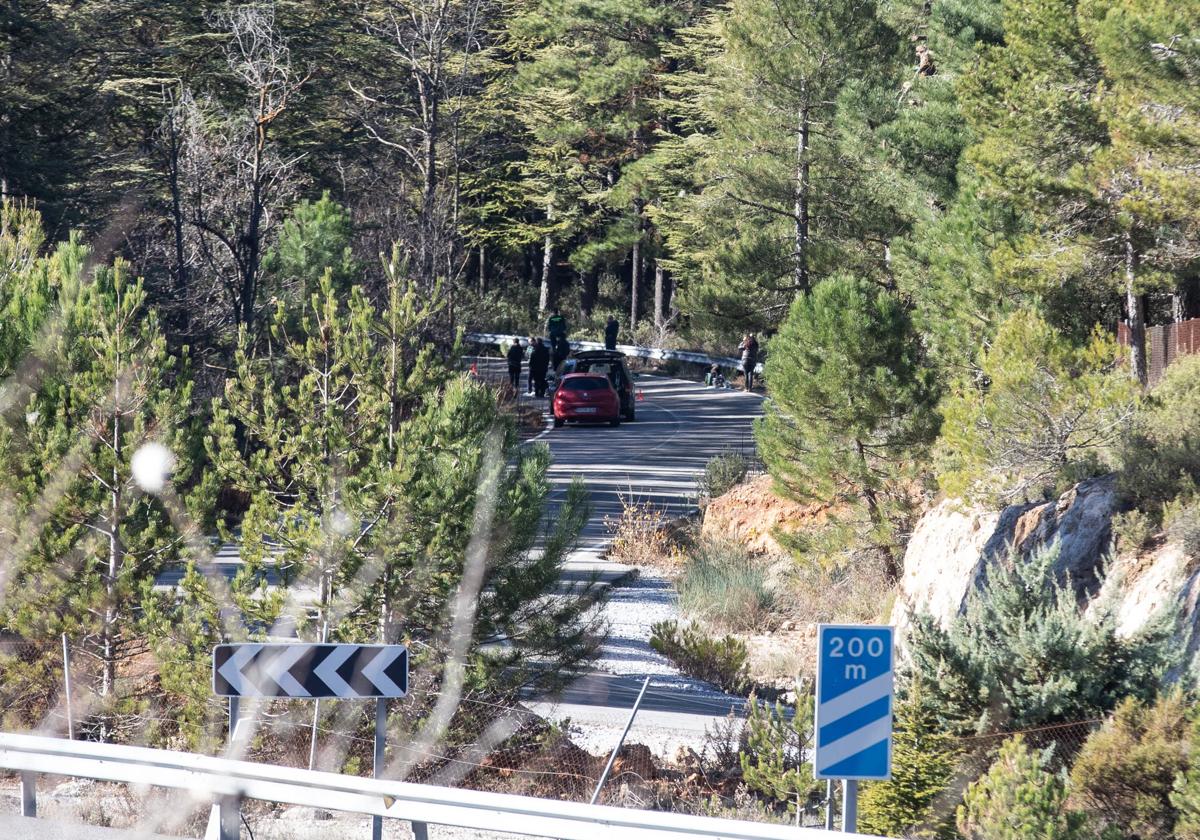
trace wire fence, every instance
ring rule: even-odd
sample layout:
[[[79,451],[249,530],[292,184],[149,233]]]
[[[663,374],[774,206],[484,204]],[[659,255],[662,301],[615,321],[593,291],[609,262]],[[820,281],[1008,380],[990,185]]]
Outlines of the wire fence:
[[[618,733],[581,732],[567,723],[549,723],[531,711],[526,703],[509,698],[465,694],[457,700],[466,724],[432,746],[422,747],[412,742],[412,712],[429,709],[443,694],[436,686],[415,685],[406,699],[392,702],[389,715],[387,760],[402,758],[411,766],[410,781],[581,802],[591,800]],[[597,800],[604,804],[817,826],[824,825],[827,802],[820,787],[798,796],[798,805],[755,794],[745,783],[741,762],[748,749],[745,706],[708,720],[701,738],[685,739],[672,749],[653,713],[635,718]],[[7,675],[26,667],[58,670],[42,694],[13,695],[13,681],[4,681],[5,727],[12,729],[18,701],[35,705],[26,711],[42,710],[40,732],[89,739],[98,738],[216,754],[226,745],[228,721],[220,701],[209,702],[200,721],[180,715],[167,701],[155,702],[139,691],[132,692],[135,699],[111,714],[103,708],[72,720],[65,687],[69,669],[46,652],[10,639],[0,641],[0,666]],[[264,701],[255,711],[258,725],[245,758],[257,762],[359,775],[372,775],[373,703],[358,701],[289,701]],[[1059,766],[1068,766],[1103,720],[1098,718],[967,736],[957,739],[960,757],[958,778],[965,783],[985,773],[1003,742],[1020,734],[1032,748],[1048,751]],[[251,829],[278,827],[279,814],[268,808],[251,808],[245,814]],[[659,684],[649,691],[649,704],[680,699],[680,688]],[[490,742],[479,733],[497,719],[510,722],[503,737]],[[84,660],[75,674],[74,694],[95,675]],[[68,661],[83,657],[68,644]],[[125,689],[139,680],[126,674]],[[803,746],[793,759],[806,760]],[[107,732],[99,721],[108,715]]]

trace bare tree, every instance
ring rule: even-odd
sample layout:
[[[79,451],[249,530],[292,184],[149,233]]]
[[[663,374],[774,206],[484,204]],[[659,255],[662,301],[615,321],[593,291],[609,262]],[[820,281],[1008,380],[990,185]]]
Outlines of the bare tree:
[[[210,100],[184,90],[166,116],[160,136],[166,148],[167,170],[176,230],[176,279],[190,312],[206,321],[197,327],[251,326],[257,317],[262,281],[262,256],[281,211],[296,198],[296,157],[288,158],[269,140],[269,129],[295,99],[308,77],[293,69],[289,48],[276,27],[273,5],[245,5],[213,17],[214,24],[230,34],[225,49],[229,70],[245,87],[243,106],[229,112]],[[192,273],[188,264],[194,262],[205,271]]]
[[[401,175],[398,185],[407,214],[400,233],[415,279],[426,289],[433,289],[439,276],[453,280],[464,262],[459,235],[459,174],[464,152],[463,129],[464,108],[469,94],[480,84],[475,59],[484,53],[482,15],[485,0],[369,0],[359,7],[367,33],[374,37],[393,72],[380,73],[358,86],[351,86],[358,99],[360,120],[371,140],[395,154]]]

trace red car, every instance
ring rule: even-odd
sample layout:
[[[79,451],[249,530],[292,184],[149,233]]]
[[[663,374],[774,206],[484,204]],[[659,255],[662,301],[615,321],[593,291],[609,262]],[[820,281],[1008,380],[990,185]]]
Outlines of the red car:
[[[621,423],[620,399],[607,376],[593,373],[573,373],[565,376],[559,381],[553,397],[552,408],[555,428],[560,427],[567,421],[607,422],[614,427]]]

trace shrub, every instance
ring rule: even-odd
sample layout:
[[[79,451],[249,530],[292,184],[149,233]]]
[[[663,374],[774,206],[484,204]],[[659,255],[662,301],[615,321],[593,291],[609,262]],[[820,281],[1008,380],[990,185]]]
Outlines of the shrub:
[[[811,695],[801,695],[790,713],[778,702],[773,705],[761,704],[753,696],[750,701],[746,745],[739,758],[745,785],[779,805],[785,806],[789,813],[794,813],[798,805],[810,806],[820,802],[821,790],[813,778],[811,737],[813,718],[813,700]]]
[[[723,495],[744,481],[748,473],[748,463],[745,457],[740,453],[729,451],[713,457],[706,464],[704,473],[698,480],[698,489],[701,500],[711,500]]]
[[[748,660],[749,654],[745,643],[731,636],[720,638],[711,637],[692,626],[680,626],[676,621],[666,621],[653,624],[650,640],[652,648],[675,663],[685,673],[713,684],[730,694],[744,694],[749,690]]]
[[[862,793],[859,832],[892,837],[921,838],[953,837],[953,799],[948,798],[961,750],[957,740],[940,730],[937,718],[924,700],[924,691],[918,681],[911,686],[905,699],[896,706],[893,742],[892,778],[888,781],[868,784]]]
[[[994,763],[985,775],[969,786],[958,812],[958,829],[967,840],[1084,840],[1087,835],[1084,815],[1068,811],[1065,806],[1067,797],[1066,784],[1061,776],[1050,772],[1045,766],[1045,758],[1027,748],[1022,738],[1018,736],[1005,743]]]
[[[1115,341],[1098,333],[1087,346],[1077,347],[1032,310],[1015,313],[1001,325],[994,342],[982,359],[982,378],[962,382],[942,403],[943,432],[935,451],[939,484],[948,494],[991,502],[1009,503],[1043,496],[1046,492],[1106,469],[1135,410],[1138,386],[1118,364],[1119,354]]]
[[[1200,500],[1192,498],[1187,500],[1180,499],[1166,505],[1164,510],[1165,530],[1169,541],[1177,545],[1188,555],[1192,557],[1200,556]]]
[[[969,594],[965,611],[944,630],[927,615],[916,616],[910,644],[914,674],[924,682],[943,725],[952,730],[985,732],[1091,719],[1109,712],[1125,697],[1149,698],[1156,692],[1160,677],[1176,656],[1172,642],[1173,615],[1161,614],[1140,633],[1128,638],[1118,637],[1111,602],[1100,600],[1088,617],[1080,613],[1073,590],[1054,579],[1059,546],[1055,543],[1025,559],[1014,550],[1004,562],[990,566],[987,585]]]
[[[1154,534],[1158,530],[1155,518],[1144,511],[1135,509],[1115,515],[1112,519],[1111,528],[1116,552],[1124,554],[1136,554]]]
[[[704,540],[693,547],[682,575],[677,583],[681,607],[688,615],[734,630],[749,630],[762,625],[774,602],[774,596],[767,583],[765,572],[743,546],[734,542]]]
[[[1193,355],[1181,359],[1167,368],[1163,378],[1142,404],[1122,445],[1120,486],[1126,499],[1140,508],[1149,511],[1157,517],[1164,505],[1182,495],[1191,495],[1200,481],[1200,356]]]
[[[1089,736],[1071,771],[1072,801],[1094,816],[1098,822],[1146,840],[1168,840],[1173,836],[1177,813],[1170,800],[1175,779],[1187,769],[1190,729],[1186,704],[1181,691],[1173,691],[1151,706],[1131,699],[1123,702],[1103,728]]]
[[[622,512],[619,518],[606,517],[605,524],[613,536],[608,555],[615,561],[635,566],[673,565],[680,560],[680,550],[672,538],[670,520],[662,509],[649,503],[632,502],[622,498]]]

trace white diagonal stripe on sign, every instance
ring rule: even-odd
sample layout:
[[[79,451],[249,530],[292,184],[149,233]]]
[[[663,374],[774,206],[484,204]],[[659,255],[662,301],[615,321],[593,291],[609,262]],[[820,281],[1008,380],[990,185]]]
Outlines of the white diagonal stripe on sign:
[[[275,656],[274,660],[264,669],[264,673],[281,686],[291,697],[307,697],[311,694],[289,672],[290,668],[311,649],[311,646],[302,644],[288,645],[287,650]]]
[[[848,758],[889,737],[892,730],[892,722],[889,715],[875,721],[827,745],[821,745],[817,754],[820,761],[818,772],[822,772]]]
[[[817,723],[823,727],[874,701],[891,694],[893,686],[892,673],[890,670],[883,674],[820,704],[817,713]]]
[[[404,653],[402,649],[396,648],[383,648],[364,668],[362,672],[365,677],[375,684],[382,694],[393,696],[402,696],[404,693],[401,688],[384,673],[384,669]]]
[[[359,649],[357,645],[337,645],[334,649],[315,669],[315,674],[328,686],[335,696],[344,697],[354,697],[358,694],[336,673],[336,669],[340,666]]]
[[[257,654],[263,647],[259,644],[244,644],[236,647],[229,659],[218,669],[218,673],[228,682],[236,695],[241,696],[247,696],[258,693],[257,686],[245,679],[242,670]]]

